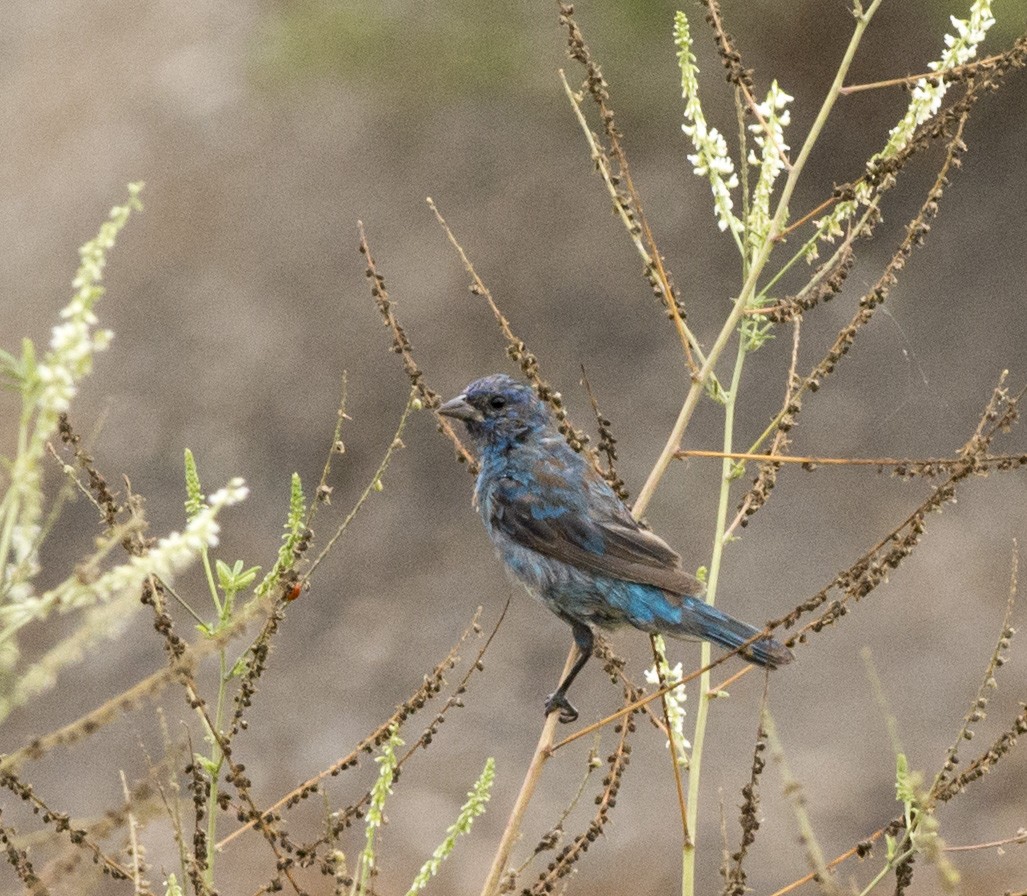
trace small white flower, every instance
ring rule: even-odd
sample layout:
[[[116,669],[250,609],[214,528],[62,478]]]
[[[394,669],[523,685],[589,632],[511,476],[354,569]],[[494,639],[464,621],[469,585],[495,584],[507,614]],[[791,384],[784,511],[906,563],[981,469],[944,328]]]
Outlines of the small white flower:
[[[955,34],[945,35],[944,42],[946,49],[939,59],[927,64],[930,71],[942,71],[965,64],[975,57],[979,46],[996,21],[991,11],[992,0],[973,0],[967,20],[951,18]],[[886,146],[870,159],[871,163],[894,157],[906,148],[917,127],[938,111],[949,85],[945,83],[931,84],[925,79],[920,79],[913,88],[908,108],[902,118],[890,132]],[[868,204],[871,190],[857,190],[857,202],[837,204],[830,214],[815,222],[820,236],[830,239],[841,234],[841,224],[854,214],[859,207]]]
[[[721,231],[730,229],[739,241],[743,223],[734,215],[731,191],[738,187],[738,178],[724,138],[716,128],[708,127],[699,99],[696,60],[693,53],[688,19],[682,11],[675,15],[674,33],[681,76],[682,95],[685,101],[683,132],[688,136],[696,152],[687,156],[695,174],[709,179],[714,199],[714,211]]]
[[[790,148],[785,141],[784,129],[790,122],[790,113],[786,106],[793,98],[781,89],[775,79],[772,83],[766,99],[756,107],[762,120],[749,125],[753,140],[760,151],[758,157],[754,149],[749,155],[750,164],[759,165],[759,176],[755,185],[746,225],[746,235],[747,247],[750,257],[754,257],[769,236],[771,218],[770,205],[774,184],[778,176],[786,167],[784,155]]]
[[[673,740],[668,739],[667,744],[668,749],[675,749],[677,763],[684,768],[688,768],[689,758],[687,751],[691,749],[691,744],[684,735],[685,705],[687,694],[683,687],[673,687],[681,682],[683,677],[682,664],[679,662],[671,669],[666,659],[665,644],[662,636],[656,635],[654,641],[658,664],[644,672],[646,680],[651,685],[661,685],[661,675],[664,682],[673,688],[663,696],[668,723],[675,734]]]

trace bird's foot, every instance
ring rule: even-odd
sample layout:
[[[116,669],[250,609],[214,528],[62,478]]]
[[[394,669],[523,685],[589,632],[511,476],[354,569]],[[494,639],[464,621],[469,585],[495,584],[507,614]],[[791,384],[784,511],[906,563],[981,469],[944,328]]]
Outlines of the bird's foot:
[[[579,713],[569,702],[564,694],[558,691],[548,696],[545,703],[545,712],[546,716],[559,709],[559,722],[566,724],[575,721],[578,717]]]

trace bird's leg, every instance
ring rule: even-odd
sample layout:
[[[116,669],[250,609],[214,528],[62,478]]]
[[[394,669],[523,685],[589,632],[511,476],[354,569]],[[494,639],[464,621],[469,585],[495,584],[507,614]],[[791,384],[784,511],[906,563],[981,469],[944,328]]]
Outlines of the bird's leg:
[[[594,644],[594,634],[589,626],[576,620],[568,620],[572,627],[573,636],[578,652],[578,656],[569,672],[560,683],[556,691],[548,697],[545,703],[545,712],[547,716],[555,710],[560,710],[559,719],[561,723],[569,723],[575,721],[578,717],[578,711],[571,705],[566,696],[567,691],[577,675],[585,665],[591,656]]]

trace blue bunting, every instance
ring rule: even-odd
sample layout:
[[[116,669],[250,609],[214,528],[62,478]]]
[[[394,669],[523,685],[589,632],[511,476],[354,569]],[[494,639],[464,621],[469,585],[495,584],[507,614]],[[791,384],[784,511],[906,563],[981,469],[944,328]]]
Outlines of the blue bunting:
[[[558,430],[549,411],[530,386],[503,375],[492,375],[471,383],[462,394],[441,406],[438,413],[464,421],[481,465],[475,488],[475,502],[500,558],[527,590],[571,626],[579,654],[574,666],[545,704],[546,714],[559,709],[561,722],[573,721],[578,714],[565,695],[571,683],[591,655],[594,643],[593,625],[609,629],[627,623],[643,631],[688,639],[703,639],[728,648],[738,648],[760,631],[707,604],[702,598],[703,584],[682,569],[680,557],[661,538],[641,526],[609,485],[582,455],[572,450]],[[773,668],[792,660],[792,653],[777,641],[765,637],[746,646],[740,654],[750,662]]]

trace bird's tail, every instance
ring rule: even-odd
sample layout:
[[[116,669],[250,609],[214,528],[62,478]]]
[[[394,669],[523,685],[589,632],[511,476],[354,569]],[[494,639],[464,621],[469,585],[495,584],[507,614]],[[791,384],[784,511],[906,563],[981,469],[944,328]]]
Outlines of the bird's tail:
[[[737,648],[758,634],[760,630],[729,615],[708,604],[700,598],[683,595],[681,608],[673,608],[680,614],[676,620],[666,620],[660,628],[664,633],[676,637],[707,640],[725,648]],[[739,654],[755,664],[773,669],[790,662],[794,658],[792,652],[780,642],[768,637],[752,642]]]

